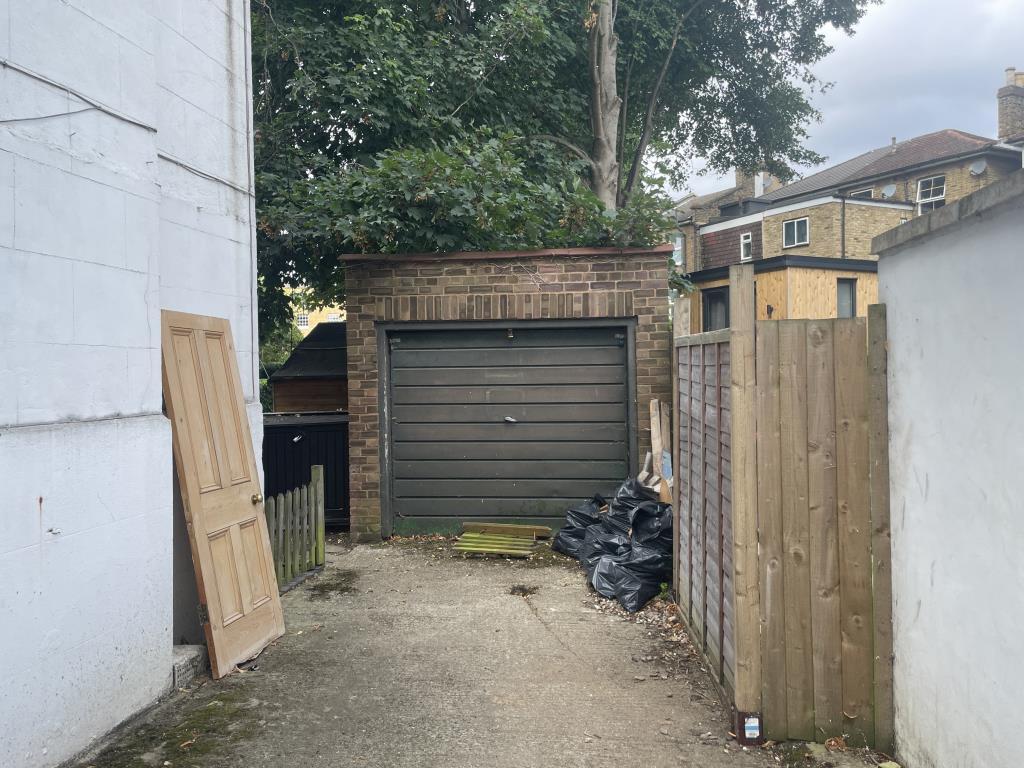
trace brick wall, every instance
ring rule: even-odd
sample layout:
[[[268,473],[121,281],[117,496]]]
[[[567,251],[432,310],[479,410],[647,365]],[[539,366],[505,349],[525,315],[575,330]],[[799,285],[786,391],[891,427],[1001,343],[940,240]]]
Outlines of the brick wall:
[[[773,215],[766,213],[763,223],[763,256],[766,258],[783,255],[839,256],[839,202],[834,202]],[[784,222],[805,217],[809,219],[809,241],[807,245],[783,248],[783,226]]]
[[[844,253],[843,239],[845,238],[845,258],[870,258],[871,238],[901,224],[901,219],[914,217],[914,210],[859,203],[847,200],[844,207],[839,201],[773,215],[766,215],[763,222],[764,258],[786,255],[807,255],[840,258]],[[783,248],[783,226],[784,222],[804,217],[809,218],[809,241],[807,245]],[[845,215],[845,233],[843,219]]]
[[[751,233],[752,254],[753,259],[761,259],[762,251],[762,235],[760,222],[744,224],[731,229],[722,230],[701,235],[701,254],[702,258],[701,269],[733,265],[740,263],[740,244],[741,234]]]
[[[847,201],[845,213],[845,258],[864,259],[872,257],[871,246],[872,239],[879,234],[900,225],[903,220],[911,218],[915,214],[912,210],[851,203]],[[820,255],[833,255],[832,253],[823,253]],[[834,254],[840,255],[838,249]]]
[[[906,174],[900,174],[876,181],[872,185],[854,184],[840,191],[844,194],[871,186],[875,200],[881,200],[881,190],[891,184],[895,186],[895,191],[890,200],[895,201],[916,202],[918,181],[938,175],[946,175],[946,201],[947,205],[1002,179],[1020,169],[1019,161],[1009,158],[991,156],[986,159],[987,169],[979,175],[970,174],[970,167],[977,158],[966,161],[961,160]],[[917,215],[915,210],[910,217]]]
[[[459,321],[594,318],[636,318],[636,388],[639,456],[650,449],[649,399],[670,399],[670,330],[668,318],[667,265],[671,246],[637,252],[610,250],[576,251],[569,255],[528,253],[519,257],[488,260],[476,256],[462,260],[406,256],[394,260],[353,263],[346,269],[349,382],[351,531],[356,540],[370,540],[381,536],[381,511],[377,336],[375,323],[393,321],[455,322]]]

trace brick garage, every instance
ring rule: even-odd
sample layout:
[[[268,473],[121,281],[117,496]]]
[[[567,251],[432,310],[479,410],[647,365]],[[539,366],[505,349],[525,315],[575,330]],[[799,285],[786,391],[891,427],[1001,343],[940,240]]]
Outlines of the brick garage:
[[[349,382],[351,530],[357,540],[372,540],[387,532],[387,518],[382,529],[382,464],[379,387],[381,338],[386,326],[455,328],[487,321],[589,321],[619,319],[635,324],[631,364],[635,389],[627,394],[635,405],[635,441],[639,457],[649,450],[650,430],[647,402],[652,398],[670,399],[670,331],[668,315],[667,262],[671,246],[646,249],[577,249],[507,253],[445,254],[346,257],[346,270]]]

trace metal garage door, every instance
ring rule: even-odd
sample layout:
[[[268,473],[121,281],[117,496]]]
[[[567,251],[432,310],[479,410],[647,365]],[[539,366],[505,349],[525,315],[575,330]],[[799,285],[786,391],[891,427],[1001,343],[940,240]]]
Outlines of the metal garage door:
[[[628,475],[629,451],[629,328],[621,326],[515,327],[392,331],[387,339],[390,346],[389,409],[391,459],[390,514],[398,529],[427,528],[428,518],[562,518],[568,504],[598,492],[608,494]]]

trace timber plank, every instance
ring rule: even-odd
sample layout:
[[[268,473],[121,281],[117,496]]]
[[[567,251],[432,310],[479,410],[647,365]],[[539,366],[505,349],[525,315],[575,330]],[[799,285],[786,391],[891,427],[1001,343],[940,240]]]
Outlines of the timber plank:
[[[762,700],[765,735],[770,739],[785,740],[788,733],[787,681],[785,616],[784,551],[781,486],[780,438],[779,321],[763,321],[757,323],[756,356],[757,378],[757,482],[759,537],[761,545],[761,560],[760,571],[762,598],[761,606],[762,632]]]
[[[842,735],[842,659],[838,527],[836,500],[836,430],[833,325],[830,321],[811,321],[807,330],[808,399],[807,406],[808,474],[808,495],[810,546],[811,617],[813,644],[812,656],[815,724],[817,739]]]
[[[533,538],[550,538],[552,531],[551,527],[540,525],[524,525],[478,522],[463,522],[463,530],[467,532],[476,533],[504,534],[511,536],[519,536]]]
[[[760,613],[761,593],[759,579],[756,429],[755,372],[755,315],[753,266],[730,267],[730,297],[731,319],[730,340],[731,468],[735,473],[731,485],[732,512],[734,613],[732,622],[735,651],[734,685],[736,710],[747,712],[762,712],[761,680]]]
[[[850,743],[857,745],[874,743],[874,717],[872,705],[873,671],[873,642],[871,592],[871,529],[868,451],[868,394],[866,322],[862,319],[835,320],[835,361],[837,428],[837,502],[839,525],[840,585],[842,609],[843,701],[844,731],[851,735]]]
[[[894,732],[892,593],[888,434],[887,354],[886,305],[873,305],[868,308],[869,425],[869,459],[872,530],[872,574],[874,621],[874,691],[875,747],[885,753],[892,754]]]
[[[779,328],[781,478],[784,558],[785,615],[788,733],[790,739],[814,740],[814,730],[810,571],[809,563],[810,543],[808,500],[807,390],[806,335],[807,321],[783,320]]]

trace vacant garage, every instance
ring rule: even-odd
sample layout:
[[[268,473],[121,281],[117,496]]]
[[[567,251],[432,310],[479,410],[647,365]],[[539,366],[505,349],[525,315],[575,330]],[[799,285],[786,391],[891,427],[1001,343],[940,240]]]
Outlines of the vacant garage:
[[[443,525],[453,518],[549,519],[556,523],[570,503],[597,493],[610,494],[627,474],[632,461],[630,392],[633,323],[604,322],[551,324],[537,321],[529,323],[469,324],[424,329],[398,328],[387,330],[390,377],[385,386],[388,399],[386,437],[390,444],[390,512],[399,528],[411,525],[404,518]]]
[[[640,249],[574,249],[555,251],[357,256],[345,258],[349,375],[351,533],[361,541],[399,533],[457,530],[462,520],[534,521],[563,519],[566,506],[599,492],[609,493],[636,468],[650,444],[648,400],[670,398],[670,341],[667,274],[669,248]]]

